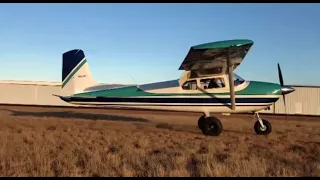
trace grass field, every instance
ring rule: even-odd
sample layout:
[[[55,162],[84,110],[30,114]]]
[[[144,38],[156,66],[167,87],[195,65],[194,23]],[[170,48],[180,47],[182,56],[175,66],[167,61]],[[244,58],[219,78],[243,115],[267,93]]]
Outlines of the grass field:
[[[205,137],[197,127],[197,121],[201,114],[146,111],[86,109],[52,108],[0,106],[0,176],[320,176],[320,118],[294,117],[281,117],[260,115],[264,118],[269,119],[273,126],[273,132],[268,136],[259,136],[254,133],[253,128],[254,121],[250,115],[219,116],[224,126],[224,130],[219,137]]]

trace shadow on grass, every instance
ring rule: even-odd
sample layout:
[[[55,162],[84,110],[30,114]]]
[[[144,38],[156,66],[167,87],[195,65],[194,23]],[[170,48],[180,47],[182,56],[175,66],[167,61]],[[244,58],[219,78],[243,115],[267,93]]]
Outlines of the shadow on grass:
[[[126,116],[113,115],[103,114],[80,113],[78,113],[70,111],[66,111],[46,112],[37,112],[23,111],[19,111],[4,109],[2,110],[10,111],[12,116],[22,116],[41,117],[50,117],[61,118],[65,119],[76,118],[90,120],[101,120],[118,121],[137,122],[149,122],[149,120],[143,118],[139,118]]]

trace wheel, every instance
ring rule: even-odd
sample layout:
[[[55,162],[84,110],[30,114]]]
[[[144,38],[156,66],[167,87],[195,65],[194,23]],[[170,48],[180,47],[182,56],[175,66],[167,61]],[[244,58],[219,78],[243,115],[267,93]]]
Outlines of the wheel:
[[[221,121],[218,119],[214,117],[207,117],[203,118],[203,125],[201,122],[201,128],[199,128],[203,131],[201,132],[205,135],[212,136],[219,136],[222,131],[223,127]]]
[[[255,125],[254,123],[254,129],[257,134],[262,135],[266,135],[270,133],[271,133],[272,129],[271,123],[269,121],[262,119],[262,121],[265,127],[264,128],[260,125],[259,121],[256,121]]]
[[[205,123],[205,116],[204,115],[200,117],[198,121],[198,128],[202,129],[202,128]]]

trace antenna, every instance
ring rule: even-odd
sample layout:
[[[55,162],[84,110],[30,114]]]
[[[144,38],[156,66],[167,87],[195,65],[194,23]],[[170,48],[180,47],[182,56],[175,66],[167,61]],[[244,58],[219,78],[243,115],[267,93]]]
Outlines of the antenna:
[[[139,88],[139,85],[138,84],[133,77],[132,75],[131,77],[135,83],[138,88]]]

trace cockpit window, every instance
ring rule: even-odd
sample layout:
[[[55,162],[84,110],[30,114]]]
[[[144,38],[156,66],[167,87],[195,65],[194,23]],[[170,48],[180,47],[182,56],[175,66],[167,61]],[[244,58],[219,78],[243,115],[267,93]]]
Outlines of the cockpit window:
[[[182,89],[187,90],[196,90],[197,88],[197,84],[196,80],[191,80],[186,82],[185,82],[182,87]]]
[[[224,78],[210,78],[208,79],[202,79],[201,78],[200,83],[204,90],[205,89],[221,88],[225,87],[225,83],[223,79]]]
[[[235,73],[233,74],[234,76],[234,86],[237,86],[242,84],[246,81],[245,80]],[[230,78],[228,76],[228,74],[226,78]]]

